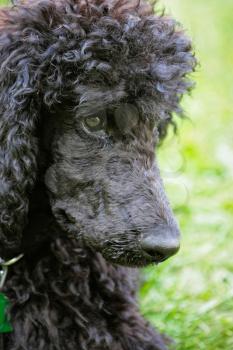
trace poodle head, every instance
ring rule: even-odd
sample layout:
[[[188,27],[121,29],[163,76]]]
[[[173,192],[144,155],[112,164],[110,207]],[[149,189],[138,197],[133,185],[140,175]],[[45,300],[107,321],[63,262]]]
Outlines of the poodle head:
[[[102,253],[105,258],[115,263],[133,266],[141,266],[154,262],[161,262],[176,252],[179,247],[179,230],[166,197],[156,161],[156,148],[160,139],[165,136],[168,125],[173,123],[172,113],[183,114],[179,103],[184,93],[190,90],[192,85],[187,76],[195,68],[195,59],[192,52],[190,42],[174,20],[163,15],[154,15],[151,6],[143,1],[115,0],[72,0],[66,1],[40,0],[21,3],[11,9],[2,10],[0,24],[0,54],[1,58],[0,75],[1,97],[0,138],[0,229],[1,247],[9,254],[19,249],[27,219],[30,194],[38,178],[45,183],[53,215],[63,231],[74,236],[87,246]]]

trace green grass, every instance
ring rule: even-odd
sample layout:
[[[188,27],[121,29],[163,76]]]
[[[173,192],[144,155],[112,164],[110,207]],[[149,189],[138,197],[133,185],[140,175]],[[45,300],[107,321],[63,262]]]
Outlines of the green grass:
[[[157,268],[151,267],[145,269],[140,296],[141,308],[144,315],[162,331],[166,332],[176,340],[178,350],[233,350],[233,103],[233,47],[232,42],[233,0],[204,0],[161,0],[160,5],[165,5],[168,13],[172,14],[183,24],[194,41],[196,54],[200,64],[194,76],[197,86],[191,97],[186,98],[183,103],[186,113],[191,119],[179,122],[179,137],[170,135],[159,152],[160,165],[168,194],[182,230],[182,244],[180,253]]]

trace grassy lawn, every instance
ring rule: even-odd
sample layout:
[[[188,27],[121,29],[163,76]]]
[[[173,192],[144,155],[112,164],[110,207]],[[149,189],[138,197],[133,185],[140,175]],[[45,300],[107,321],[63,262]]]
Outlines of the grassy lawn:
[[[159,152],[160,165],[170,199],[180,224],[183,236],[181,250],[179,254],[157,268],[151,266],[145,270],[140,296],[142,313],[161,330],[166,332],[176,340],[178,350],[233,350],[233,344],[233,104],[233,46],[232,42],[233,10],[233,0],[205,0],[160,0],[160,6],[165,5],[168,12],[182,22],[194,41],[196,52],[200,65],[194,77],[198,85],[191,96],[184,100],[184,108],[190,120],[180,122],[179,134],[177,138],[171,134]]]

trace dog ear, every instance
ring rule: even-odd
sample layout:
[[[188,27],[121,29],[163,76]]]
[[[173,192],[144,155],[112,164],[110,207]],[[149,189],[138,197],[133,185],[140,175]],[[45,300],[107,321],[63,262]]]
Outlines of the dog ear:
[[[28,54],[26,45],[24,43],[21,30],[18,30],[17,25],[11,17],[11,9],[3,9],[0,15],[0,257],[10,257],[19,252],[22,231],[26,223],[26,219],[28,211],[28,197],[35,181],[37,164],[37,140],[35,134],[35,130],[40,107],[38,103],[38,79],[33,58]]]

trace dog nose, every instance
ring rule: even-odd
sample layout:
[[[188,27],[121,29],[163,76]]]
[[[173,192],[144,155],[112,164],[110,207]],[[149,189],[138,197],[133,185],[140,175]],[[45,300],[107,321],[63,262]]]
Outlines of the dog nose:
[[[167,226],[159,226],[155,229],[147,231],[149,232],[144,232],[143,236],[140,243],[143,250],[146,253],[154,260],[152,261],[159,263],[167,259],[178,252],[180,245],[180,239],[179,241],[180,234],[178,228],[174,228]]]

